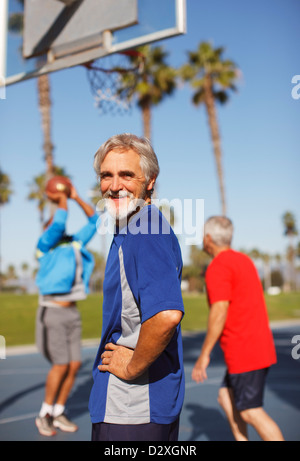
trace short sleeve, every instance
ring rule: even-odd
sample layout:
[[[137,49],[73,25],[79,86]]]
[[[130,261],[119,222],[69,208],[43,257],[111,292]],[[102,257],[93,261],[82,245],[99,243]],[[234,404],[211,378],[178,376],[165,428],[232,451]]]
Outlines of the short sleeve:
[[[205,279],[206,281],[206,287],[208,296],[209,304],[211,305],[219,301],[232,301],[232,272],[229,267],[224,264],[218,263],[214,260],[210,265],[207,270]]]
[[[181,277],[182,265],[180,249],[175,245],[173,240],[177,237],[170,235],[157,235],[149,234],[140,236],[139,242],[137,266],[137,276],[139,303],[143,322],[160,312],[166,310],[179,310],[184,312],[183,302],[181,292]]]

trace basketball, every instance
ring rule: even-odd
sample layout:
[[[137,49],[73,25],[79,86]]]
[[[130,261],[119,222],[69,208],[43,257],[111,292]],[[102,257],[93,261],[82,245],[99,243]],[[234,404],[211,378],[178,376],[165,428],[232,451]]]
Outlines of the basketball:
[[[64,192],[67,196],[68,197],[70,196],[71,188],[72,185],[70,180],[66,177],[62,176],[53,176],[47,183],[45,188],[46,192],[54,193],[59,192]]]

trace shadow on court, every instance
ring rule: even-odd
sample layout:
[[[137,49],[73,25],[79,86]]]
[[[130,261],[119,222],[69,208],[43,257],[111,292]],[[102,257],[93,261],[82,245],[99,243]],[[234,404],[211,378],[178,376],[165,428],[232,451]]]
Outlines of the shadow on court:
[[[0,441],[20,441],[24,440],[35,441],[45,440],[62,441],[89,441],[91,429],[88,408],[89,395],[92,385],[91,372],[97,347],[82,347],[83,364],[68,402],[68,414],[79,426],[79,430],[73,434],[59,432],[51,439],[40,436],[34,422],[44,396],[44,386],[49,366],[47,362],[37,353],[7,356],[6,360],[0,360]],[[186,389],[185,400],[180,422],[180,441],[229,441],[233,440],[228,424],[217,402],[218,389],[225,373],[225,369],[222,353],[218,346],[214,349],[208,373],[208,380],[202,384],[197,384],[191,380],[191,372],[200,350],[204,337],[203,333],[184,334],[184,359],[186,378]],[[277,365],[271,368],[267,381],[264,408],[279,425],[286,439],[292,441],[300,441],[300,359],[296,360],[292,358],[292,337],[299,333],[299,325],[273,329],[278,359]],[[255,432],[250,429],[249,434],[251,441],[260,440]]]

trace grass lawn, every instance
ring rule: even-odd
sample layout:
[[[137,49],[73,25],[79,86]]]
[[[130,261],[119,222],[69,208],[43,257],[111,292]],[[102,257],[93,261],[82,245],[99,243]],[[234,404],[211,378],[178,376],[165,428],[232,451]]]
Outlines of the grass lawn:
[[[17,295],[0,293],[0,335],[4,336],[6,341],[6,346],[34,344],[35,340],[35,319],[38,299],[37,295]],[[101,313],[102,297],[100,294],[91,294],[86,300],[79,302],[79,308],[82,318],[83,331],[82,335],[83,339],[100,338],[102,325]],[[266,301],[268,309],[270,321],[292,319],[300,318],[300,292],[296,293],[285,293],[275,296],[266,296]],[[206,329],[208,311],[205,294],[197,295],[184,295],[185,311],[185,315],[182,324],[183,331],[194,331]]]

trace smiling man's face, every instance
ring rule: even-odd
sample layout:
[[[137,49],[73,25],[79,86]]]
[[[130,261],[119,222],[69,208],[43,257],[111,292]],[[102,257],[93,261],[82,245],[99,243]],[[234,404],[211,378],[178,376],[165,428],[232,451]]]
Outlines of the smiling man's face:
[[[133,214],[136,210],[139,200],[143,200],[147,201],[149,197],[149,192],[153,187],[155,180],[153,179],[147,184],[146,179],[140,164],[140,157],[134,150],[113,150],[108,153],[101,164],[100,171],[100,184],[102,195],[107,201],[106,205],[108,210],[115,218],[118,221],[125,218],[129,215]]]

